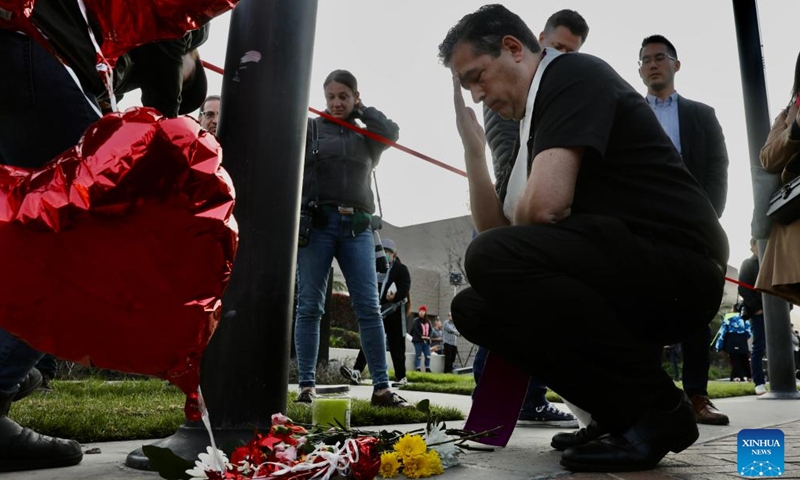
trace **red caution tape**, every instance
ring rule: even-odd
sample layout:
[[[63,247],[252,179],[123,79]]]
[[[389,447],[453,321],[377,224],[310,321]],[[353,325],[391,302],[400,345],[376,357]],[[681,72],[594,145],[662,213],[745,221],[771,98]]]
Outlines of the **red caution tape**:
[[[409,148],[369,131],[352,124],[339,119],[309,106],[309,111],[352,130],[356,131],[372,139],[393,147],[433,164],[467,178],[466,172],[452,166]],[[223,69],[203,60],[202,63],[205,68],[220,74],[225,74]]]
[[[726,276],[725,279],[730,282],[749,289],[754,291],[758,291],[757,290],[754,286],[748,284],[731,278]]]

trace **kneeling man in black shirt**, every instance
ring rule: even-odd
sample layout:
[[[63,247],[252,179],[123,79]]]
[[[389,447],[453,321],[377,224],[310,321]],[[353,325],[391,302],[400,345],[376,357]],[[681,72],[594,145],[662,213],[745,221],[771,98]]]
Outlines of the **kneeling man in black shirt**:
[[[473,222],[480,233],[468,248],[465,264],[471,286],[453,299],[452,314],[459,331],[470,341],[483,345],[544,382],[575,405],[591,413],[591,425],[552,444],[563,450],[562,465],[574,471],[614,471],[652,469],[669,451],[680,452],[699,437],[693,407],[660,365],[661,346],[672,344],[709,324],[721,301],[728,254],[727,239],[704,192],[686,168],[646,101],[605,62],[591,55],[542,50],[532,32],[519,17],[500,5],[488,5],[461,19],[439,47],[439,57],[453,75],[457,125],[465,150]],[[475,102],[481,102],[504,117],[520,120],[520,138],[511,175],[493,186],[486,164],[484,134],[472,109],[465,106],[460,87],[469,90]],[[625,403],[601,392],[625,392]],[[504,314],[505,322],[497,322],[497,312]]]

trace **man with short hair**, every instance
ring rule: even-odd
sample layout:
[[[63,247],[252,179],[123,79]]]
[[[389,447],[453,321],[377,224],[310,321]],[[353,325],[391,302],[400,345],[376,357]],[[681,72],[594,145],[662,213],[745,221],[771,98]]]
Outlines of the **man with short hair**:
[[[445,358],[444,373],[453,373],[453,366],[455,359],[458,354],[457,340],[461,335],[455,326],[452,319],[452,313],[448,313],[448,317],[445,322],[443,328],[443,332],[444,354]]]
[[[561,464],[573,471],[619,471],[653,469],[668,451],[679,452],[691,445],[699,436],[692,406],[660,365],[660,348],[708,325],[716,313],[721,299],[728,254],[726,237],[701,187],[693,180],[644,99],[603,60],[584,54],[562,54],[550,48],[542,51],[535,36],[519,17],[499,5],[487,5],[458,21],[439,47],[439,57],[452,74],[457,125],[465,151],[472,217],[479,233],[466,252],[465,267],[471,286],[461,291],[452,302],[452,314],[459,331],[470,341],[482,344],[520,369],[545,381],[555,391],[591,414],[596,427],[577,439],[563,454]],[[465,106],[460,87],[504,117],[522,121],[523,138],[508,179],[493,186],[485,160],[485,136],[473,110]],[[626,400],[597,393],[625,392]]]
[[[215,135],[217,134],[217,127],[221,98],[219,95],[209,95],[204,101],[200,109],[198,120],[201,126],[206,130]]]
[[[538,40],[542,47],[551,47],[563,53],[578,52],[588,37],[589,27],[585,19],[577,11],[565,9],[552,14],[548,19],[542,32],[540,32]],[[512,119],[504,119],[484,105],[483,110],[487,141],[492,153],[494,168],[496,176],[506,175],[510,173],[509,164],[514,145],[519,137],[519,122]]]
[[[681,65],[675,46],[663,35],[651,35],[642,41],[639,56],[639,74],[648,90],[646,100],[683,160],[684,164],[706,193],[718,217],[722,215],[726,202],[728,157],[722,129],[712,108],[702,103],[690,100],[678,94],[674,86],[675,75],[680,69]],[[707,386],[709,377],[711,333],[709,327],[697,331],[682,341],[683,367],[682,376],[683,388],[693,405],[698,423],[713,425],[728,425],[729,417],[718,410],[708,397]]]
[[[578,422],[574,415],[554,407],[546,399],[547,386],[536,378],[531,378],[526,396],[517,422],[517,426],[536,427],[540,426],[547,427],[578,428]],[[577,11],[565,9],[552,14],[546,22],[544,29],[539,35],[539,41],[543,47],[550,47],[563,53],[578,52],[589,34],[589,25]],[[513,119],[505,119],[484,105],[484,120],[487,142],[492,153],[495,175],[499,179],[508,177],[512,166],[511,156],[519,136],[519,122]],[[473,373],[477,384],[483,371],[483,364],[488,356],[484,347],[479,346],[473,364]]]

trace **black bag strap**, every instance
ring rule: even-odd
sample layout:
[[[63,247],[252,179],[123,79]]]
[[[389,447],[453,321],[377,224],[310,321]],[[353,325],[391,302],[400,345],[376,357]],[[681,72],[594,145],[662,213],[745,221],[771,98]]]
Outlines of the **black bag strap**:
[[[311,132],[310,150],[313,156],[313,165],[311,166],[310,179],[310,183],[315,193],[317,190],[317,169],[319,162],[319,139],[318,128],[316,119],[310,118],[309,120]],[[305,197],[301,199],[302,206],[307,206],[311,200]],[[316,198],[312,201],[316,202]]]
[[[318,128],[317,123],[315,119],[311,119],[311,147],[312,153],[315,157],[315,160],[318,161],[319,147],[319,143]]]

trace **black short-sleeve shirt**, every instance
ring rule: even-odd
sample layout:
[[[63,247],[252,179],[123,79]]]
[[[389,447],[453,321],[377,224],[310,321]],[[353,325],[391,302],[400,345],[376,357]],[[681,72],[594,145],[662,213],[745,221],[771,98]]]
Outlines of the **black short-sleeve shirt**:
[[[576,184],[571,212],[610,216],[621,219],[635,234],[687,247],[708,255],[722,264],[728,263],[728,242],[712,206],[700,186],[684,166],[681,158],[645,100],[605,62],[590,55],[574,53],[560,56],[552,61],[543,75],[534,106],[534,114],[528,146],[531,160],[541,151],[552,148],[586,147]]]

